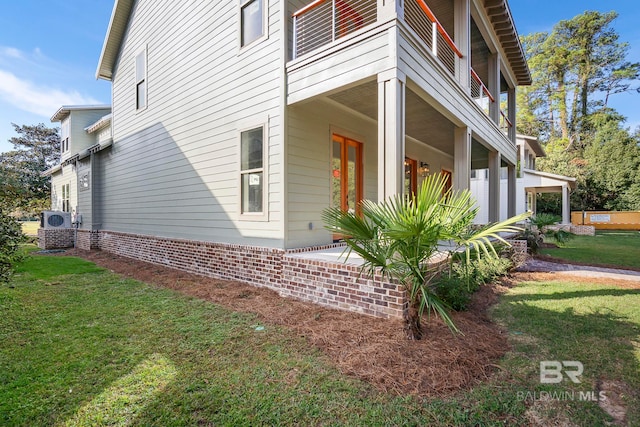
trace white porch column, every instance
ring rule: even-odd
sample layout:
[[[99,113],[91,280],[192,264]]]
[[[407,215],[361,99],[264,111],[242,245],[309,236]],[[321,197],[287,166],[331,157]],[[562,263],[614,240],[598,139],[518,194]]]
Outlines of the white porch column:
[[[512,217],[517,214],[516,201],[516,178],[516,169],[515,165],[508,164],[507,168],[508,172],[508,205],[507,216]]]
[[[489,107],[489,116],[496,124],[500,123],[500,73],[500,55],[496,53],[490,55],[488,59],[488,66],[489,82],[487,83],[489,91],[494,98],[496,102],[490,102]]]
[[[500,218],[500,172],[501,156],[499,152],[494,152],[490,151],[488,160],[489,178],[488,182],[489,192],[489,201],[488,218],[489,222],[497,222]]]
[[[454,42],[463,55],[462,59],[455,56],[457,66],[456,75],[466,93],[470,95],[470,69],[471,65],[470,20],[471,15],[470,8],[470,0],[454,0]]]
[[[526,167],[526,145],[527,144],[523,143],[520,145],[520,149],[519,152],[520,156],[518,160],[520,161],[520,178],[524,178],[524,170]]]
[[[532,213],[533,215],[537,215],[537,191],[534,189],[531,194],[532,194]]]
[[[569,187],[565,183],[562,187],[562,224],[570,224],[571,222],[570,214],[570,210]]]
[[[454,130],[454,160],[453,185],[453,190],[468,190],[470,186],[471,154],[471,129],[467,127],[456,128]]]
[[[405,76],[394,69],[391,73],[383,73],[378,75],[378,201],[381,201],[393,195],[402,193],[403,189],[405,134]]]

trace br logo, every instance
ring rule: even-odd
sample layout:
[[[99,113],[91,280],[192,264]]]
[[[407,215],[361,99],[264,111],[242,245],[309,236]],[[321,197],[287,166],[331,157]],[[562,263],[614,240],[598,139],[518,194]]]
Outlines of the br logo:
[[[582,363],[578,361],[540,361],[540,383],[558,383],[562,382],[564,375],[574,383],[580,383],[579,377],[582,375],[584,369]]]

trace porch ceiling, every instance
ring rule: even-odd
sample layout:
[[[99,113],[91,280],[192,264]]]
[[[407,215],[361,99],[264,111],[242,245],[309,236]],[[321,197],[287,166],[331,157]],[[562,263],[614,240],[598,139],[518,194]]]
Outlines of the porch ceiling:
[[[455,125],[416,94],[409,89],[406,89],[406,115],[405,130],[407,135],[447,154],[453,155],[453,142]],[[377,121],[378,112],[377,81],[372,81],[329,95],[329,98],[372,119]]]

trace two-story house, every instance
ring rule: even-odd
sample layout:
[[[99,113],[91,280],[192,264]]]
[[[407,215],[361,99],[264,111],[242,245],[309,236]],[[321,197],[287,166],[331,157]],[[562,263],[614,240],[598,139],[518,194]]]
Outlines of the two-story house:
[[[509,214],[515,214],[516,149],[515,120],[515,88],[530,83],[529,71],[506,0],[226,0],[220,1],[116,0],[98,66],[97,77],[112,82],[112,146],[93,154],[95,177],[100,186],[91,209],[100,218],[99,227],[78,229],[80,248],[92,242],[102,250],[203,274],[243,280],[301,298],[373,314],[397,315],[399,305],[385,289],[377,293],[357,276],[357,268],[335,277],[326,271],[343,268],[330,263],[314,274],[308,272],[319,265],[296,255],[332,246],[334,237],[324,229],[320,214],[327,205],[356,210],[361,199],[379,200],[404,191],[413,191],[427,173],[445,173],[454,188],[469,188],[471,169],[489,169],[489,220],[497,220],[503,203]],[[500,198],[500,168],[508,170],[507,200]],[[355,290],[338,291],[348,276]]]
[[[88,188],[89,182],[84,163],[78,161],[81,155],[97,144],[106,142],[106,138],[98,138],[89,128],[97,122],[102,122],[110,135],[110,128],[106,124],[112,108],[107,105],[93,105],[91,106],[63,106],[52,116],[51,121],[60,123],[61,148],[61,160],[59,165],[44,172],[44,176],[51,176],[52,206],[53,210],[75,213],[79,204],[79,199],[83,190]],[[79,178],[83,182],[79,185]]]
[[[536,204],[537,193],[560,193],[562,225],[571,225],[570,204],[570,192],[576,188],[576,182],[575,178],[544,172],[536,170],[536,159],[547,155],[535,136],[517,135],[517,152],[518,164],[516,184],[516,215],[526,212],[537,213]],[[488,202],[488,170],[484,169],[475,170],[471,171],[471,185],[470,189],[479,208],[476,222],[480,224],[487,223],[489,215]],[[508,186],[507,177],[507,172],[504,168],[501,172],[501,198],[507,197]],[[503,204],[500,210],[500,221],[508,217],[507,207]]]

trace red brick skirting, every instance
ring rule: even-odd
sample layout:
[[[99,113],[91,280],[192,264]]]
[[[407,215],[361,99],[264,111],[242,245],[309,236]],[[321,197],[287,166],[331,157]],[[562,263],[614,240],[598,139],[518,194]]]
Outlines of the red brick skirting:
[[[282,295],[330,307],[386,318],[402,318],[405,302],[404,292],[401,286],[384,279],[379,274],[372,278],[362,275],[359,265],[346,264],[336,261],[319,260],[301,256],[301,253],[333,248],[341,245],[327,245],[315,247],[294,249],[286,251],[282,249],[166,238],[118,232],[77,230],[77,247],[83,249],[99,249],[118,255],[210,277],[241,281],[257,286],[270,288]],[[42,230],[38,231],[40,243],[63,242],[62,235],[70,240],[70,245],[61,247],[73,247],[73,230]],[[518,249],[526,251],[526,242],[511,241]]]
[[[285,251],[281,249],[165,238],[108,231],[99,231],[99,249],[115,254],[211,277],[242,281],[253,285],[274,289],[282,295],[340,309],[364,313],[378,317],[402,317],[403,294],[396,284],[385,283],[379,276],[373,280],[361,277],[359,266],[295,257],[298,253],[330,248],[334,245]]]
[[[49,249],[61,249],[72,248],[74,245],[74,239],[75,229],[68,228],[64,229],[50,229],[38,228],[38,245],[40,249],[48,250]]]

